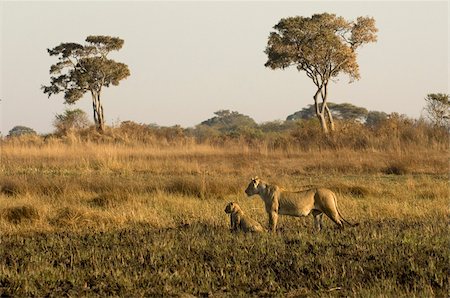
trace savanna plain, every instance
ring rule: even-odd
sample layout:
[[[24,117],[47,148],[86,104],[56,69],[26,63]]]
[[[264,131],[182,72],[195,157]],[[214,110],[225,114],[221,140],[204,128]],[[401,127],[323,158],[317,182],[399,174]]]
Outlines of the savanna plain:
[[[29,139],[3,139],[1,148],[0,207],[0,296],[5,297],[127,296],[224,297],[247,296],[280,297],[348,296],[369,297],[449,297],[449,232],[448,138],[421,141],[399,137],[381,145],[367,139],[364,146],[354,146],[331,140],[326,144],[277,146],[267,142],[251,142],[241,139],[219,143],[198,142],[182,137],[163,141],[87,140],[75,136],[45,139],[37,136]],[[326,217],[322,232],[315,232],[312,217],[296,218],[281,216],[277,233],[231,233],[225,207],[229,201],[238,202],[246,213],[267,228],[267,219],[262,200],[257,197],[246,197],[244,191],[252,176],[257,176],[292,190],[324,185],[337,193],[339,209],[349,221],[358,222],[359,226],[340,229]]]

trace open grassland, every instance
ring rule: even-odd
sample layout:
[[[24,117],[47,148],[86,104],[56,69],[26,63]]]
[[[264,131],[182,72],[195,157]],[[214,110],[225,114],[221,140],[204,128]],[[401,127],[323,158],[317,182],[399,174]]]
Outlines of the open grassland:
[[[191,143],[163,146],[52,142],[37,144],[5,142],[1,146],[0,210],[0,294],[6,296],[238,296],[337,296],[448,297],[449,291],[450,261],[448,223],[449,208],[448,153],[445,148],[406,148],[387,150],[271,150],[266,147],[197,145]],[[361,226],[340,230],[328,219],[324,219],[325,231],[314,233],[312,218],[281,217],[277,234],[233,234],[229,232],[229,222],[224,210],[227,201],[237,201],[247,213],[266,226],[267,220],[261,199],[255,197],[246,198],[243,191],[254,174],[290,189],[299,189],[309,186],[327,186],[338,194],[340,209],[349,220],[359,222]]]

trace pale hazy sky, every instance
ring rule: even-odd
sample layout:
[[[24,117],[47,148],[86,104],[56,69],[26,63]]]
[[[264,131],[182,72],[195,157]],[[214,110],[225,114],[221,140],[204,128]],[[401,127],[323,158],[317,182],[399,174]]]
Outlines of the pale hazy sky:
[[[330,100],[337,103],[348,102],[373,110],[402,113],[412,117],[419,117],[425,104],[424,97],[429,93],[448,93],[449,75],[449,1],[420,1],[416,2],[368,1],[361,2],[347,1],[233,2],[97,1],[22,2],[0,0],[1,40],[0,130],[5,136],[14,125],[26,125],[41,133],[51,132],[55,114],[63,112],[65,108],[82,108],[92,119],[91,100],[88,94],[74,106],[63,105],[63,94],[47,98],[39,88],[49,82],[49,66],[57,61],[54,57],[49,57],[46,50],[65,42],[83,43],[87,35],[108,35],[121,37],[126,41],[121,51],[112,54],[111,58],[129,65],[131,76],[117,85],[104,90],[103,101],[107,124],[128,120],[170,126],[179,124],[185,127],[193,126],[213,116],[214,112],[221,109],[236,110],[261,122],[283,119],[311,103],[315,85],[305,75],[294,70],[272,70],[264,67],[266,57],[264,51],[271,28],[283,17],[329,12],[351,19],[361,16],[373,16],[379,29],[377,42],[359,49],[360,81],[349,84],[345,76],[330,87]]]

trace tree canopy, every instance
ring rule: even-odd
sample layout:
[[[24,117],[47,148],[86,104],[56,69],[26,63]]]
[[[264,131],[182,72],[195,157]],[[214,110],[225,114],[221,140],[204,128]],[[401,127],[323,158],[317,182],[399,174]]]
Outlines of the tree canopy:
[[[52,49],[48,49],[49,55],[58,57],[58,62],[50,66],[50,85],[42,87],[44,93],[50,96],[64,92],[65,103],[72,104],[81,99],[86,92],[90,92],[92,97],[94,117],[94,121],[101,132],[104,128],[104,119],[103,106],[101,102],[101,96],[102,88],[112,85],[118,85],[121,80],[127,78],[130,74],[129,68],[126,64],[115,61],[107,57],[110,52],[120,50],[125,41],[117,37],[103,36],[87,36],[85,45],[74,43],[62,43]]]
[[[313,97],[316,115],[320,121],[323,131],[328,134],[329,129],[334,130],[333,118],[327,103],[328,89],[328,83],[342,73],[348,75],[351,81],[360,79],[359,67],[356,60],[357,56],[356,49],[364,44],[377,41],[375,21],[372,17],[358,17],[356,21],[348,21],[333,14],[324,13],[306,17],[299,16],[283,18],[273,27],[275,31],[270,33],[265,53],[269,56],[265,66],[274,69],[284,69],[294,65],[298,71],[304,71],[313,82],[317,88]]]

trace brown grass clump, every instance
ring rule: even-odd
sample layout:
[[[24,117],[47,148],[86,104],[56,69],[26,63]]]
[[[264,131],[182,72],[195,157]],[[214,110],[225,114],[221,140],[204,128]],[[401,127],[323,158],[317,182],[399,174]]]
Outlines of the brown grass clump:
[[[163,189],[166,192],[172,194],[176,194],[188,196],[193,196],[199,198],[204,198],[206,191],[206,184],[199,179],[191,177],[177,177],[167,182]]]
[[[67,225],[71,226],[78,223],[88,220],[88,219],[85,212],[79,209],[70,207],[64,207],[59,209],[58,209],[55,216],[48,221],[52,224],[52,225],[61,227]]]
[[[394,162],[390,162],[383,170],[382,168],[382,173],[390,175],[405,175],[411,173],[410,168],[405,162],[399,161],[392,161]]]
[[[23,205],[25,206],[20,206],[10,207],[3,210],[3,217],[9,222],[15,224],[19,224],[24,222],[28,222],[30,223],[40,218],[38,210],[35,207],[27,205]]]
[[[5,195],[8,196],[14,196],[25,193],[24,189],[25,187],[23,183],[17,179],[5,178],[3,178],[0,183],[0,193]]]
[[[110,191],[112,192],[109,192],[103,193],[95,197],[89,202],[91,206],[95,207],[106,208],[113,208],[126,203],[130,201],[131,197],[128,193],[117,193]]]
[[[331,189],[337,193],[343,195],[348,195],[357,198],[365,198],[373,194],[374,191],[367,187],[358,185],[337,184],[332,186]]]

